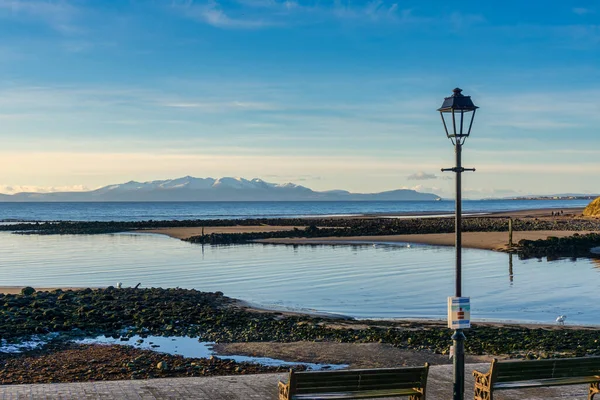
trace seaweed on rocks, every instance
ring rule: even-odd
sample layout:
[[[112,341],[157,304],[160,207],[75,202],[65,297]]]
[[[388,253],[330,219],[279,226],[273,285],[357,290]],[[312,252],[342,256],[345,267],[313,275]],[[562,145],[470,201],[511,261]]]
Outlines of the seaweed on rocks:
[[[238,306],[236,302],[219,292],[210,293],[181,289],[118,289],[110,288],[93,290],[38,292],[28,295],[0,295],[0,337],[10,342],[36,334],[62,332],[61,338],[104,335],[127,338],[138,335],[183,336],[195,337],[202,341],[213,342],[283,342],[314,341],[360,343],[388,343],[400,348],[425,350],[446,355],[450,343],[449,331],[445,326],[415,322],[333,320],[329,318],[295,314],[287,315],[276,312],[253,312]],[[539,357],[570,356],[591,354],[600,355],[599,331],[595,329],[534,329],[522,327],[499,327],[476,325],[468,333],[465,350],[472,354],[506,354],[515,357],[530,353]]]
[[[551,236],[544,240],[524,240],[519,241],[516,251],[520,258],[525,259],[546,257],[552,259],[563,257],[589,257],[593,256],[589,249],[600,245],[600,234],[594,233],[583,235],[575,233],[574,235],[560,238]]]

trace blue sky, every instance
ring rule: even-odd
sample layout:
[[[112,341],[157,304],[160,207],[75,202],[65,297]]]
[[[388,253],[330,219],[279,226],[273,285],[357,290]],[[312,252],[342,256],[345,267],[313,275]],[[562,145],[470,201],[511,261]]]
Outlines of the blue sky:
[[[464,165],[478,168],[476,173],[465,174],[464,187],[469,198],[535,193],[600,192],[600,1],[546,1],[462,2],[425,1],[137,0],[122,1],[94,0],[0,0],[0,192],[91,188],[132,180],[168,179],[186,175],[202,177],[239,176],[283,183],[290,181],[320,190],[341,188],[363,193],[406,187],[452,197],[453,176],[438,171],[454,164],[453,148],[445,136],[436,110],[457,85],[481,107],[464,150]]]

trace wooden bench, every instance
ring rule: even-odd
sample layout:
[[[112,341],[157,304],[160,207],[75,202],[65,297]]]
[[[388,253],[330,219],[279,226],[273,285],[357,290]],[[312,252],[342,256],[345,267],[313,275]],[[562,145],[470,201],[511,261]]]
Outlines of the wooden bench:
[[[314,371],[298,372],[290,371],[288,384],[279,381],[279,400],[355,399],[406,396],[410,396],[410,400],[426,400],[425,391],[429,365],[426,363],[424,367],[413,367],[327,371]]]
[[[474,371],[475,383],[475,400],[493,400],[493,392],[499,390],[581,384],[590,384],[588,400],[592,400],[595,394],[600,393],[600,357],[581,357],[581,358],[536,360],[528,361],[517,361],[513,360],[503,361],[493,360],[489,372],[485,373]]]

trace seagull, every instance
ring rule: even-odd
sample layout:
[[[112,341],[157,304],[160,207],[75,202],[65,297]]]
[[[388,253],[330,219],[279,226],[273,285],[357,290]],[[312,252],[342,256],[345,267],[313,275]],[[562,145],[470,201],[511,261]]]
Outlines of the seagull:
[[[408,243],[406,247],[408,248],[411,248],[411,245],[409,244]]]
[[[561,315],[556,318],[556,320],[557,324],[562,325],[564,325],[564,323],[567,317],[566,315]]]
[[[118,282],[117,284],[117,288],[120,289],[122,288],[122,282]]]

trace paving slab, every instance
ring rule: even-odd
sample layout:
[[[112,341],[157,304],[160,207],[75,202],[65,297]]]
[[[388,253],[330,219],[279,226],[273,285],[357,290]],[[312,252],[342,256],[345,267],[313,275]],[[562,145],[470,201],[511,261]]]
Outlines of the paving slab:
[[[96,399],[143,400],[186,400],[190,399],[207,400],[277,400],[277,381],[286,379],[286,374],[262,374],[258,375],[245,375],[197,378],[172,378],[145,380],[113,381],[75,383],[12,385],[0,386],[0,399],[13,400],[19,399],[78,400]],[[587,399],[588,385],[573,385],[560,387],[502,391],[495,394],[494,398],[498,400],[545,399]],[[431,366],[428,381],[427,400],[448,400],[452,398],[452,365]],[[489,370],[489,364],[470,364],[466,366],[465,399],[473,399],[473,383],[472,370],[476,369],[483,372]]]

